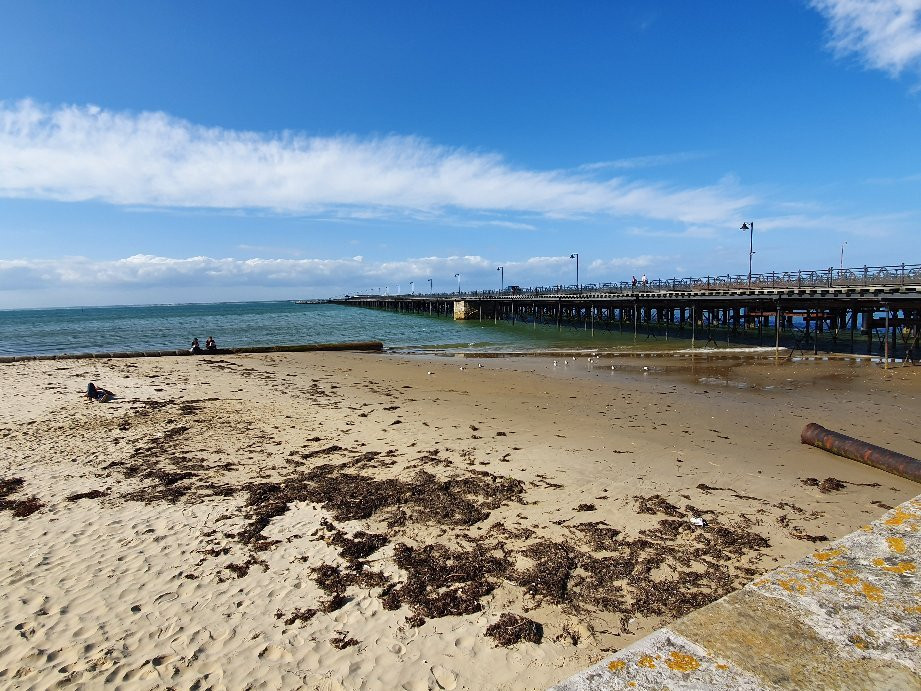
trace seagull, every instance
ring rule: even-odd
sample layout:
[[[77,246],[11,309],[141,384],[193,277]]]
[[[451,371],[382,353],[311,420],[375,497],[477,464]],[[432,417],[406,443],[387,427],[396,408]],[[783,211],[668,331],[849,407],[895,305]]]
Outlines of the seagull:
[[[431,371],[428,371],[427,373],[428,375],[432,375],[435,374]]]

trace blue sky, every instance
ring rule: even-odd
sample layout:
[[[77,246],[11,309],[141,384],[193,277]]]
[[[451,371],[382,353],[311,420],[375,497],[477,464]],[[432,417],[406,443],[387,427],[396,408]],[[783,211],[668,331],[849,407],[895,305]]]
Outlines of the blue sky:
[[[571,253],[579,252],[581,282],[621,281],[643,273],[660,278],[748,272],[748,235],[739,225],[754,220],[755,272],[837,266],[844,245],[846,266],[921,262],[921,0],[754,0],[750,2],[466,2],[0,2],[0,307],[322,297],[378,289],[456,288],[455,272],[465,288],[498,288],[500,264],[507,284],[549,285],[576,281]]]

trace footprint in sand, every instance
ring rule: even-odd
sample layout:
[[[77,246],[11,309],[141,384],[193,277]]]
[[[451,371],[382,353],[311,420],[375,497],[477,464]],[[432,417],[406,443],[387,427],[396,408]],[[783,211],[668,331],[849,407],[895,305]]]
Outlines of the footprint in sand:
[[[415,680],[402,684],[400,688],[406,691],[429,691],[429,686],[426,682],[422,681]]]
[[[457,682],[456,674],[439,665],[431,667],[431,672],[439,688],[450,691],[456,688]]]
[[[290,659],[291,656],[286,649],[273,645],[268,645],[259,654],[259,658],[263,660],[274,661],[282,659]]]
[[[155,604],[161,604],[171,602],[178,598],[178,593],[174,592],[166,592],[157,597],[154,601]]]

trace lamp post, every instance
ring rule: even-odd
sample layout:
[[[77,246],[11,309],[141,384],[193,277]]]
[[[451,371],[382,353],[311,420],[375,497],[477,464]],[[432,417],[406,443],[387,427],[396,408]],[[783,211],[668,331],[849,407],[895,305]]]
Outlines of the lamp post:
[[[504,292],[504,266],[499,266],[496,271],[500,271],[500,292]]]
[[[433,292],[432,285],[432,279],[430,278],[428,279],[427,279],[429,283],[430,289],[429,293],[431,294]]]
[[[414,293],[414,281],[411,281],[410,283],[411,293],[409,294],[413,295]]]
[[[461,274],[456,272],[455,277],[457,280],[458,286],[457,290],[458,296],[460,293],[460,278]]]
[[[579,279],[579,253],[574,253],[570,255],[570,259],[576,259],[576,284],[577,290],[580,290]]]
[[[848,244],[847,241],[844,241],[841,247],[840,258],[840,270],[843,271],[843,262],[845,246]]]
[[[744,230],[748,230],[750,233],[750,243],[749,262],[748,283],[749,287],[751,285],[752,263],[752,258],[754,253],[753,248],[753,234],[754,222],[744,222],[740,229],[744,231]]]

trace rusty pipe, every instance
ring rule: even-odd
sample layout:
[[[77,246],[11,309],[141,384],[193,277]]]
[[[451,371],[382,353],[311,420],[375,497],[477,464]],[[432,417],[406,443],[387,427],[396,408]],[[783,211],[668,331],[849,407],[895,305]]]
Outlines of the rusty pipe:
[[[921,482],[921,462],[917,459],[829,430],[816,423],[808,423],[801,432],[801,442],[868,465],[916,482]]]

